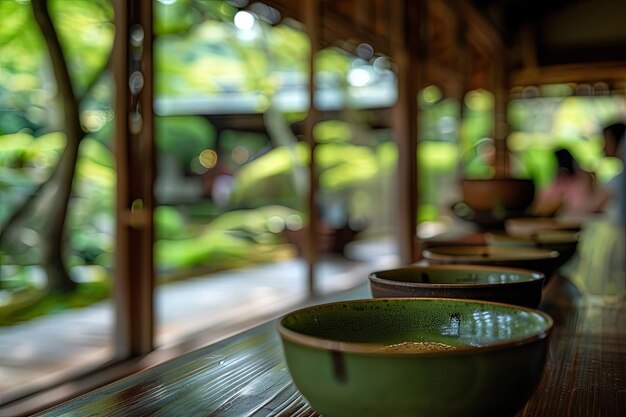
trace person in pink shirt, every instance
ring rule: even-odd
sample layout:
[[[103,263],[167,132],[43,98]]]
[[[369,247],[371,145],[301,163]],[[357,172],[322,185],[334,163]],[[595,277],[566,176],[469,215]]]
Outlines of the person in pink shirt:
[[[542,216],[558,215],[563,216],[579,216],[600,211],[608,199],[608,194],[605,189],[598,184],[593,174],[581,168],[567,149],[560,149],[554,152],[558,165],[557,174],[552,183],[539,192],[533,204],[533,213]]]

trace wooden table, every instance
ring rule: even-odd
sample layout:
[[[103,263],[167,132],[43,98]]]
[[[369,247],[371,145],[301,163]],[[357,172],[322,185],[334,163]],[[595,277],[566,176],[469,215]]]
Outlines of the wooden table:
[[[44,412],[42,416],[185,416],[316,416],[294,386],[285,365],[275,322],[270,322],[231,338],[147,370],[77,398]],[[555,319],[555,327],[550,344],[548,362],[542,382],[533,396],[518,416],[566,417],[626,417],[626,302],[603,306],[585,303],[572,285],[566,279],[556,276],[544,291],[544,301],[540,307]],[[342,295],[343,299],[370,297],[368,287],[361,287]]]

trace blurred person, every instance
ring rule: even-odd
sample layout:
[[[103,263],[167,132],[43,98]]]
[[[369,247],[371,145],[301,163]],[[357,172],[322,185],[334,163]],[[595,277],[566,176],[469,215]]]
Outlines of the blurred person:
[[[623,169],[620,174],[611,180],[606,188],[609,196],[603,215],[593,219],[585,224],[581,234],[578,249],[578,261],[572,269],[570,276],[572,280],[588,302],[604,304],[614,302],[626,297],[626,226],[624,208],[625,186]],[[605,156],[610,157],[615,157],[624,161],[624,137],[626,133],[626,125],[622,123],[614,123],[603,129]]]
[[[570,217],[579,217],[589,213],[599,212],[608,199],[608,194],[605,189],[598,184],[593,174],[581,168],[567,149],[559,149],[554,153],[558,167],[554,181],[539,192],[533,204],[532,210],[535,215],[548,216],[555,214]]]
[[[624,181],[624,168],[623,170],[608,183],[607,188],[611,198],[610,202],[607,206],[607,215],[624,226],[626,213],[625,212],[626,205],[624,201],[625,196],[624,189],[625,185]],[[610,124],[603,129],[604,147],[604,151],[606,156],[620,159],[624,164],[624,155],[626,148],[623,144],[626,133],[626,124],[621,122]]]

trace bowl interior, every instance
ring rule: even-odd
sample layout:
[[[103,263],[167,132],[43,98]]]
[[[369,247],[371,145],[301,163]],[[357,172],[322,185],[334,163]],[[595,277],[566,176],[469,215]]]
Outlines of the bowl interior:
[[[538,311],[505,304],[447,299],[401,298],[397,299],[377,299],[340,302],[306,308],[287,315],[280,321],[279,330],[282,337],[299,343],[324,349],[352,352],[385,353],[424,353],[424,346],[429,351],[471,349],[525,341],[545,336],[552,325],[552,320],[545,314]],[[397,351],[388,349],[402,345],[417,346],[415,351]]]
[[[540,280],[543,276],[536,272],[513,268],[503,268],[476,266],[449,265],[435,265],[431,266],[414,266],[375,272],[369,276],[374,281],[414,284],[457,286],[458,285],[497,285]]]
[[[446,260],[455,261],[461,260],[474,261],[526,261],[549,259],[554,259],[559,256],[558,252],[550,250],[532,248],[518,247],[512,248],[492,246],[449,246],[432,248],[423,251],[423,255],[426,259],[446,261]]]

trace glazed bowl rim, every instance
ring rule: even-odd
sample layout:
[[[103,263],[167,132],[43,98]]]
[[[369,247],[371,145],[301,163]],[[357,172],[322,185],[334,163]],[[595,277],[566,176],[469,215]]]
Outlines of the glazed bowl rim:
[[[462,182],[514,182],[520,181],[518,182],[532,183],[534,186],[534,181],[528,178],[506,177],[493,177],[491,178],[462,178]]]
[[[495,288],[513,285],[522,285],[539,281],[545,280],[545,276],[542,272],[521,268],[490,266],[488,265],[441,264],[437,265],[411,265],[385,270],[376,271],[369,274],[368,279],[372,282],[386,285],[413,288],[421,288],[426,289],[430,288],[451,289],[462,289]],[[433,269],[446,271],[447,270],[466,270],[471,273],[475,271],[482,272],[486,272],[493,271],[494,273],[503,272],[515,272],[523,274],[529,279],[514,282],[474,283],[432,283],[414,282],[398,281],[391,279],[384,279],[375,275],[384,272],[392,272],[411,269],[422,270]]]
[[[300,308],[282,316],[277,322],[277,330],[282,339],[299,345],[328,351],[382,357],[409,356],[413,357],[432,356],[451,357],[459,355],[471,355],[494,351],[499,351],[521,346],[545,339],[549,336],[554,326],[554,321],[551,316],[540,310],[504,303],[471,299],[412,297],[401,297],[395,298],[385,297],[331,302]],[[394,302],[413,301],[432,302],[451,301],[465,303],[485,305],[502,306],[514,310],[523,311],[537,315],[546,321],[543,330],[531,335],[481,346],[468,346],[456,347],[452,350],[412,352],[388,351],[378,351],[372,350],[381,347],[388,346],[388,344],[359,342],[347,342],[306,335],[296,331],[288,329],[282,322],[289,316],[309,310],[342,304],[353,304],[367,302],[381,303],[386,301]]]
[[[518,227],[535,229],[544,225],[553,225],[555,228],[541,229],[538,230],[569,230],[583,227],[583,221],[579,219],[570,218],[546,217],[512,217],[505,220],[505,227],[508,223],[508,227]]]
[[[422,251],[422,256],[427,260],[445,261],[456,260],[461,261],[465,260],[470,261],[478,261],[482,260],[487,261],[510,262],[527,261],[531,262],[536,261],[556,260],[561,255],[558,251],[549,249],[537,248],[516,248],[513,250],[509,247],[503,247],[488,245],[484,245],[474,246],[473,245],[451,245],[427,248]],[[439,249],[447,250],[445,249],[472,248],[474,249],[483,247],[496,252],[500,251],[517,253],[522,252],[535,252],[537,256],[528,258],[518,257],[513,258],[509,257],[496,258],[492,257],[483,257],[479,255],[465,254],[446,254],[436,253]],[[539,252],[543,252],[545,256],[539,256]]]
[[[529,243],[535,245],[549,245],[562,246],[578,244],[580,241],[580,232],[556,229],[541,229],[528,234],[502,234],[490,232],[485,233],[485,238],[489,246],[499,246],[492,243],[493,242],[512,242]]]

